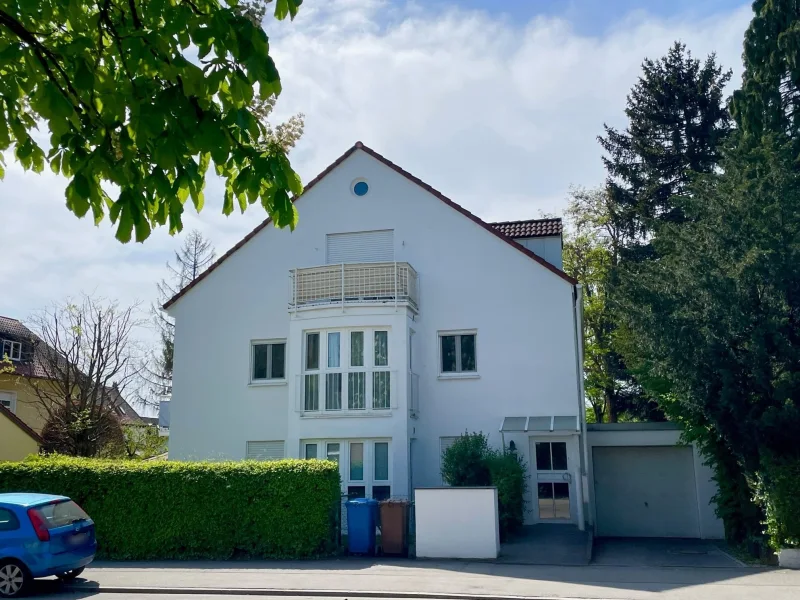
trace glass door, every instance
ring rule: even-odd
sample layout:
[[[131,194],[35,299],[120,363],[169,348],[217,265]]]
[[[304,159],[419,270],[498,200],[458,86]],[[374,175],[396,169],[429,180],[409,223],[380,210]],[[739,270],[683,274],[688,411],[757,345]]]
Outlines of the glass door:
[[[563,521],[569,522],[574,520],[572,505],[573,488],[568,455],[569,444],[566,440],[548,439],[531,440],[536,469],[535,474],[534,500],[539,520],[544,522]]]

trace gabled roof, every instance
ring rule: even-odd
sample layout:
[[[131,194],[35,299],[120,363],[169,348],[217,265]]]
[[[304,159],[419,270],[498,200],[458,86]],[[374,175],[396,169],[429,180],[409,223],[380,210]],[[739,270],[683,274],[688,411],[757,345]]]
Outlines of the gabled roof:
[[[9,419],[14,424],[40,445],[43,445],[43,438],[31,428],[10,410],[1,404],[0,405],[0,413]]]
[[[358,141],[306,185],[302,194],[291,201],[295,202],[311,189],[328,174],[346,160],[357,150],[361,150],[422,188],[446,204],[510,245],[544,267],[551,271],[570,284],[575,285],[577,281],[556,267],[522,246],[490,224],[482,220],[429,185],[392,162],[380,154]],[[162,308],[166,310],[192,289],[241,247],[271,223],[271,219],[267,218],[240,241],[213,263],[209,268],[165,303]]]
[[[491,223],[491,226],[505,235],[514,239],[540,237],[559,236],[563,233],[562,221],[559,217],[533,220],[513,221]]]

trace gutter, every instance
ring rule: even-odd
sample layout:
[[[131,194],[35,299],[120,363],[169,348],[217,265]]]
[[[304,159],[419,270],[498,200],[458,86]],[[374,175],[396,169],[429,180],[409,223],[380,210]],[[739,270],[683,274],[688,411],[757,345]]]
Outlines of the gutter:
[[[581,442],[583,453],[583,466],[581,470],[580,494],[581,504],[579,511],[583,518],[580,529],[583,530],[585,526],[586,515],[582,515],[583,511],[583,499],[584,481],[586,482],[587,498],[587,504],[591,505],[588,481],[589,464],[584,379],[583,293],[583,285],[578,283],[574,287],[574,321],[575,357],[578,399],[579,406],[578,411],[581,434]],[[591,525],[591,506],[589,506],[589,520]]]

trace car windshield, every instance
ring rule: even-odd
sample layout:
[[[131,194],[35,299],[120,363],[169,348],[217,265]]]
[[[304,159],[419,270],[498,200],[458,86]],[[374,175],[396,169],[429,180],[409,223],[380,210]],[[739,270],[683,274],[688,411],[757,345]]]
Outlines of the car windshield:
[[[43,516],[49,529],[60,527],[71,524],[76,521],[84,520],[89,518],[87,514],[74,502],[70,500],[66,500],[37,507],[38,512]]]

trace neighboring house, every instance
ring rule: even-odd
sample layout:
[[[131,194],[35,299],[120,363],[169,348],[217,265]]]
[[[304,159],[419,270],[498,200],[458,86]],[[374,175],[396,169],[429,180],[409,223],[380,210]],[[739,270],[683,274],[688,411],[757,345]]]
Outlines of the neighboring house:
[[[562,230],[559,218],[489,224],[359,142],[308,184],[297,202],[301,222],[295,231],[276,229],[265,221],[164,306],[176,322],[173,385],[170,407],[170,460],[229,459],[325,458],[339,462],[343,494],[376,498],[411,497],[413,488],[441,485],[440,460],[442,451],[465,431],[483,431],[495,447],[511,447],[523,458],[530,472],[527,522],[570,522],[582,527],[593,519],[582,383],[581,288],[561,270]]]
[[[46,383],[48,376],[41,357],[42,342],[33,332],[16,319],[0,316],[0,355],[6,356],[11,362],[11,372],[0,372],[0,405],[5,409],[0,418],[0,438],[7,438],[0,443],[0,460],[16,460],[30,453],[32,446],[30,440],[34,440],[37,445],[32,451],[36,452],[41,441],[39,435],[47,420],[47,413],[29,383],[31,377]],[[141,419],[136,412],[122,397],[116,387],[111,387],[108,391],[114,399],[114,411],[122,423],[138,423]],[[10,433],[12,425],[17,429],[21,429],[26,435],[24,439],[16,432]],[[13,435],[15,441],[9,441]]]

